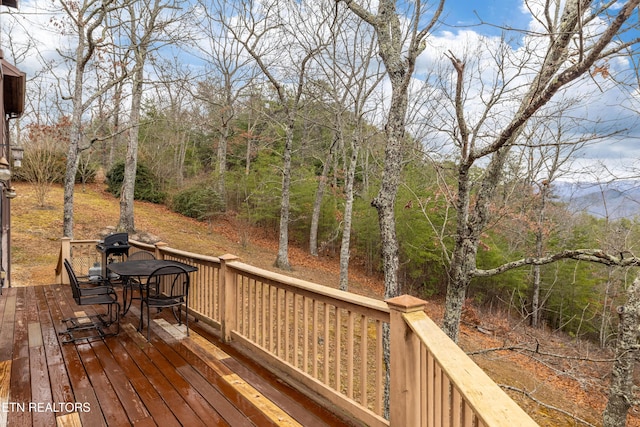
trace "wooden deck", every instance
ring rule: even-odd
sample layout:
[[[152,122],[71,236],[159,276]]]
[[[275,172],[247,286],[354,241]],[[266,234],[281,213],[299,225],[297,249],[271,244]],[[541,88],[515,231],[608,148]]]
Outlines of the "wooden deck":
[[[139,311],[134,308],[121,321],[121,331],[118,336],[96,341],[62,345],[58,332],[65,329],[60,319],[84,313],[91,314],[87,308],[75,305],[68,287],[59,285],[3,289],[0,301],[0,426],[100,426],[213,426],[345,426],[352,425],[311,401],[302,394],[286,385],[219,340],[207,326],[194,322],[190,323],[191,334],[187,339],[169,315],[152,323],[151,343],[136,331]]]

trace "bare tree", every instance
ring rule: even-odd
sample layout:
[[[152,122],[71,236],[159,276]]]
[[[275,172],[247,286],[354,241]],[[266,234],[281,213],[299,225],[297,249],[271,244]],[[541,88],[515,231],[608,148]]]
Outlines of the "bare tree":
[[[138,133],[140,122],[141,104],[143,92],[145,69],[149,56],[153,51],[161,49],[165,44],[173,44],[178,43],[180,39],[179,34],[187,34],[179,25],[186,11],[180,10],[180,4],[173,1],[151,0],[138,0],[121,11],[126,12],[123,23],[129,43],[125,57],[132,56],[132,65],[129,73],[132,77],[131,92],[131,104],[129,114],[129,137],[125,159],[125,165],[120,204],[120,216],[118,230],[131,233],[135,232],[134,213],[134,196],[138,151]]]
[[[331,14],[322,15],[326,8],[317,8],[318,13],[310,15],[306,13],[307,8],[313,6],[307,2],[295,3],[269,2],[257,4],[247,0],[238,5],[238,15],[233,24],[227,23],[227,30],[241,43],[245,50],[254,60],[275,93],[284,118],[281,125],[284,135],[284,139],[279,230],[279,245],[275,265],[280,268],[287,270],[291,268],[288,255],[288,225],[290,217],[290,199],[292,158],[296,117],[304,100],[303,93],[306,78],[315,56],[326,48],[331,32],[326,29],[331,23]]]
[[[24,141],[25,152],[22,166],[19,171],[20,176],[33,185],[35,189],[36,199],[40,207],[45,207],[46,197],[54,183],[59,183],[64,176],[64,171],[60,167],[60,160],[63,159],[68,135],[69,121],[64,121],[55,126],[39,125],[29,125],[28,134]]]
[[[206,105],[209,113],[207,123],[211,127],[217,132],[217,153],[214,173],[216,177],[219,194],[224,198],[226,193],[225,176],[227,165],[227,147],[240,97],[246,92],[253,82],[255,71],[253,59],[244,53],[241,43],[227,31],[225,23],[228,19],[228,2],[217,0],[199,0],[200,6],[199,10],[202,18],[198,23],[200,37],[195,44],[198,54],[206,62],[205,79],[200,84],[195,96],[198,100]]]
[[[569,166],[576,153],[589,143],[598,141],[597,137],[584,136],[574,137],[571,133],[577,129],[566,129],[573,121],[566,122],[564,112],[570,110],[570,106],[566,105],[558,114],[532,122],[528,129],[523,130],[523,139],[528,146],[524,149],[526,165],[526,185],[532,185],[535,191],[534,202],[532,207],[534,218],[532,223],[534,239],[534,257],[542,257],[547,251],[547,242],[550,232],[549,202],[553,195],[553,184],[570,170]],[[535,264],[532,268],[532,274],[530,294],[531,298],[530,313],[530,324],[535,327],[539,325],[541,309],[541,266]]]
[[[589,72],[594,64],[616,54],[626,47],[636,43],[637,39],[611,44],[618,34],[626,30],[625,24],[640,1],[627,2],[619,11],[609,3],[603,4],[581,0],[570,0],[559,7],[548,2],[543,11],[535,10],[543,36],[531,36],[531,45],[516,74],[508,74],[503,67],[498,74],[492,90],[483,95],[485,108],[482,114],[473,113],[473,117],[479,118],[474,122],[470,120],[471,111],[466,111],[465,106],[468,96],[465,86],[468,70],[467,61],[449,52],[449,57],[458,77],[453,98],[456,126],[453,136],[459,150],[458,162],[457,227],[446,298],[444,331],[457,342],[462,308],[471,279],[479,274],[476,259],[482,231],[491,217],[490,206],[511,150],[521,138],[523,129],[530,119],[550,104],[552,98],[570,84]],[[494,135],[486,136],[488,127],[496,128],[494,107],[499,106],[508,91],[515,89],[520,102],[511,108],[516,112],[502,124]],[[475,187],[470,172],[480,159],[486,159],[488,163],[481,180]],[[519,77],[529,67],[537,63],[535,74],[525,86],[520,86]],[[508,56],[508,49],[498,48],[494,58],[504,65],[516,59]],[[589,23],[606,18],[608,25],[595,28]],[[614,12],[615,16],[607,17],[607,12]],[[470,196],[476,188],[477,192],[474,198]],[[543,52],[539,57],[535,52]]]
[[[638,354],[638,330],[640,326],[640,277],[637,277],[627,291],[627,302],[618,308],[619,320],[618,336],[615,360],[613,365],[609,399],[603,415],[603,427],[620,427],[626,425],[627,414],[635,399],[634,372]]]
[[[108,90],[116,81],[111,81],[90,91],[86,91],[86,74],[97,51],[106,46],[108,29],[105,25],[107,16],[119,7],[123,7],[127,3],[121,3],[110,0],[85,0],[81,2],[58,0],[68,20],[62,25],[69,28],[76,36],[75,45],[70,54],[63,54],[64,58],[73,64],[73,70],[70,76],[70,95],[65,98],[71,100],[72,106],[69,149],[68,147],[64,190],[63,235],[67,237],[73,237],[73,230],[74,186],[80,151],[89,147],[84,137],[83,124],[84,115],[99,96]]]
[[[386,138],[383,175],[380,189],[372,204],[377,209],[382,245],[381,251],[384,274],[385,298],[392,298],[399,294],[398,278],[399,262],[399,250],[395,225],[395,204],[403,163],[409,85],[413,76],[418,56],[425,50],[427,38],[437,23],[444,6],[444,0],[436,1],[433,10],[429,7],[430,2],[420,0],[410,3],[402,3],[407,10],[398,10],[398,4],[393,0],[381,0],[375,9],[351,0],[343,1],[350,10],[373,28],[377,37],[378,49],[391,85],[391,94],[385,126],[385,134]],[[388,363],[389,341],[387,337],[384,341],[385,363]],[[385,389],[385,414],[388,414],[388,389]],[[388,337],[388,329],[384,336]]]
[[[181,58],[177,55],[172,57],[166,57],[161,60],[155,60],[153,66],[157,79],[153,87],[156,93],[152,96],[148,91],[145,95],[149,101],[149,116],[145,124],[149,127],[153,128],[153,132],[145,131],[146,140],[141,142],[141,153],[140,157],[152,170],[155,176],[165,177],[167,185],[172,183],[178,187],[182,186],[186,175],[185,162],[189,147],[193,142],[193,131],[201,126],[200,118],[195,112],[195,101],[193,97],[194,87],[193,82],[197,78],[193,71],[184,67]]]
[[[334,137],[323,166],[313,210],[310,233],[310,252],[317,256],[317,235],[321,204],[329,168],[335,153],[340,150],[344,151],[346,173],[344,179],[344,213],[342,217],[342,237],[340,249],[340,271],[339,288],[347,291],[350,250],[351,227],[353,211],[355,175],[363,139],[367,139],[365,121],[374,122],[373,111],[378,104],[371,99],[385,74],[380,69],[382,64],[375,60],[375,48],[376,40],[372,28],[355,17],[346,15],[340,6],[336,4],[334,12],[336,16],[334,23],[332,44],[320,61],[320,65],[328,83],[326,90],[333,116],[332,130]]]
[[[380,69],[380,64],[372,61],[374,49],[375,37],[356,26],[355,37],[349,37],[345,32],[343,42],[346,47],[349,42],[353,50],[347,49],[346,63],[343,67],[337,66],[342,72],[335,73],[341,81],[344,89],[347,103],[351,105],[353,110],[348,117],[352,119],[347,121],[347,129],[351,130],[348,138],[350,155],[345,180],[345,202],[343,220],[342,238],[340,250],[340,269],[339,288],[346,291],[348,287],[348,274],[350,254],[350,245],[354,198],[355,175],[361,148],[365,140],[372,136],[366,132],[365,121],[367,117],[373,122],[374,115],[371,110],[372,96],[381,82],[384,75]],[[376,102],[372,103],[377,106]]]
[[[405,121],[407,113],[408,90],[415,68],[417,58],[426,49],[426,40],[438,21],[444,6],[444,0],[435,3],[435,7],[429,7],[431,2],[419,0],[411,3],[404,3],[406,10],[398,10],[398,4],[392,0],[382,0],[377,5],[377,10],[369,10],[365,5],[349,0],[344,2],[350,10],[374,28],[377,37],[379,52],[391,84],[391,96],[385,126],[386,140],[384,168],[381,186],[377,196],[372,202],[378,213],[382,244],[382,258],[384,271],[385,299],[397,296],[399,290],[397,277],[399,265],[398,248],[395,226],[395,203],[402,167],[403,147],[405,140]]]

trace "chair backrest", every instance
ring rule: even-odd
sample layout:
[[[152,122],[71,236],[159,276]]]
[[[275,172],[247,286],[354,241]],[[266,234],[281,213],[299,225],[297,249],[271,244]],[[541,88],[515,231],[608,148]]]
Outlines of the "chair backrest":
[[[69,277],[73,297],[76,302],[80,305],[80,286],[76,275],[69,261],[66,258],[64,261],[64,265]]]
[[[141,250],[143,251],[138,251],[130,254],[127,259],[130,260],[151,260],[156,259],[155,255],[152,253],[147,251]]]
[[[188,297],[190,282],[190,278],[188,272],[183,268],[179,266],[164,266],[156,269],[147,277],[148,288],[150,295],[166,293],[164,294],[174,297],[181,296],[187,299]]]

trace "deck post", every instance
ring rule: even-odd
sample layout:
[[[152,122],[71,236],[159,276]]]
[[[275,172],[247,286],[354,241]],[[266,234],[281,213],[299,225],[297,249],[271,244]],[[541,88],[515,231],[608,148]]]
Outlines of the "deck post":
[[[168,245],[168,244],[164,242],[158,242],[154,244],[155,248],[155,255],[156,259],[164,259],[164,257],[162,253],[162,249],[169,246]]]
[[[403,295],[386,301],[390,310],[390,412],[390,426],[420,426],[420,417],[421,411],[419,399],[420,393],[420,378],[417,374],[420,370],[420,340],[408,326],[403,317],[404,314],[419,311],[425,311],[426,301],[407,295]]]
[[[220,261],[219,279],[221,308],[221,334],[224,342],[231,342],[231,332],[236,328],[236,318],[237,314],[235,309],[236,299],[236,273],[228,268],[227,264],[240,258],[230,254],[226,254],[219,257]]]
[[[65,285],[70,285],[70,280],[68,274],[65,268],[62,267],[65,259],[69,260],[71,263],[71,238],[67,237],[61,237],[61,249],[59,262],[60,280],[60,284]]]

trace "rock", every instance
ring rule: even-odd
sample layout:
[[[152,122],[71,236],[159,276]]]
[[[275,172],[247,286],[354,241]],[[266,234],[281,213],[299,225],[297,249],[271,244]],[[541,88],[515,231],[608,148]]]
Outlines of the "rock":
[[[142,231],[137,231],[134,233],[129,235],[129,239],[138,241],[147,244],[154,244],[161,241],[159,237],[150,233]],[[106,226],[104,230],[99,233],[99,238],[103,239],[107,236],[116,232],[116,227],[112,226]]]
[[[147,232],[139,231],[136,232],[136,233],[129,235],[129,238],[143,243],[150,244],[154,244],[161,241],[159,237]]]

